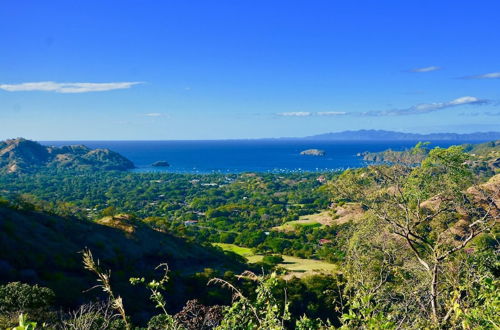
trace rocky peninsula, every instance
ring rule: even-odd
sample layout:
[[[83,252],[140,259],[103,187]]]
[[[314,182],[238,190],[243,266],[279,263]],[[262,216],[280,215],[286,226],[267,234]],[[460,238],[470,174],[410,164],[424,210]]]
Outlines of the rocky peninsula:
[[[4,141],[0,141],[0,172],[6,173],[27,172],[44,169],[63,169],[86,170],[115,170],[122,171],[134,168],[134,164],[128,159],[117,153],[108,149],[91,149],[83,145],[73,145],[60,147],[40,145],[40,143],[22,138],[17,138]]]

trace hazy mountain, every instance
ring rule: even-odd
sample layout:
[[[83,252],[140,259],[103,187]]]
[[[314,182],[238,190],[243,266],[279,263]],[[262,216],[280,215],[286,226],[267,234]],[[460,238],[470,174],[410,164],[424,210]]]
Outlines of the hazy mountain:
[[[500,132],[481,132],[461,134],[457,133],[433,133],[427,134],[409,133],[381,130],[359,130],[355,131],[348,131],[320,134],[303,138],[303,139],[314,140],[389,140],[394,141],[398,140],[421,141],[491,141],[500,139]]]

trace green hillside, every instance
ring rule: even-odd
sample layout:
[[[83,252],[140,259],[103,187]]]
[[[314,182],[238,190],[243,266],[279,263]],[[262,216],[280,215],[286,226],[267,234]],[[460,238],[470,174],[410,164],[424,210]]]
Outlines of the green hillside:
[[[462,144],[463,150],[473,157],[471,165],[477,170],[482,170],[497,171],[500,167],[500,140],[477,144]],[[390,149],[379,152],[365,152],[360,154],[365,161],[373,163],[396,163],[403,162],[407,163],[418,164],[424,160],[428,155],[431,149],[427,147],[425,143],[421,143],[418,148],[408,150],[396,151]]]
[[[146,225],[130,216],[122,215],[104,218],[96,222],[92,222],[56,216],[39,212],[15,209],[3,204],[0,208],[0,284],[12,281],[20,281],[40,284],[54,290],[59,304],[63,306],[72,306],[101,293],[96,290],[89,292],[84,292],[96,284],[95,278],[82,268],[81,252],[85,247],[89,248],[104,267],[112,270],[112,282],[117,292],[123,296],[125,302],[134,302],[127,308],[132,312],[151,308],[144,289],[129,286],[129,278],[139,276],[149,278],[156,276],[154,268],[161,263],[167,263],[174,272],[170,296],[177,298],[171,303],[176,306],[185,303],[185,292],[182,278],[208,268],[239,271],[243,268],[238,259],[229,257],[220,250],[187,242],[182,239],[151,229]]]

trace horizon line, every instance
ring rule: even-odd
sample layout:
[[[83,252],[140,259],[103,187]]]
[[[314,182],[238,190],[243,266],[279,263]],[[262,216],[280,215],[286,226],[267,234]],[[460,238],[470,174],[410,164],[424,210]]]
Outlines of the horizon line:
[[[347,130],[330,132],[298,137],[268,137],[246,138],[225,138],[203,139],[37,139],[34,141],[47,142],[97,142],[106,141],[125,142],[129,141],[132,142],[149,141],[153,142],[168,141],[244,141],[267,140],[297,140],[318,137],[319,141],[321,136],[332,134],[336,134],[350,132],[364,132],[368,131],[377,132],[383,132],[403,134],[411,134],[424,136],[428,135],[449,134],[462,135],[485,134],[500,134],[500,131],[476,131],[468,133],[448,132],[417,133],[413,132],[396,131],[379,129],[361,129],[359,130]],[[362,141],[359,139],[340,139],[344,141]],[[17,137],[15,138],[6,138],[2,140],[22,138],[24,137]],[[477,139],[477,141],[484,140],[482,139]],[[365,141],[371,140],[369,138]],[[330,140],[329,138],[324,140]],[[474,139],[470,140],[474,142]]]

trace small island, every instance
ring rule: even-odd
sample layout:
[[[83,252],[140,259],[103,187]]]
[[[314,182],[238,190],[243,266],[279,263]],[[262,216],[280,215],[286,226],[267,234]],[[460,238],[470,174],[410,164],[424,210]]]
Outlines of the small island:
[[[324,150],[316,149],[307,149],[309,150],[305,150],[301,152],[300,151],[300,155],[317,156],[325,156],[326,152]]]
[[[157,161],[152,164],[153,167],[168,167],[171,165],[166,161]]]

